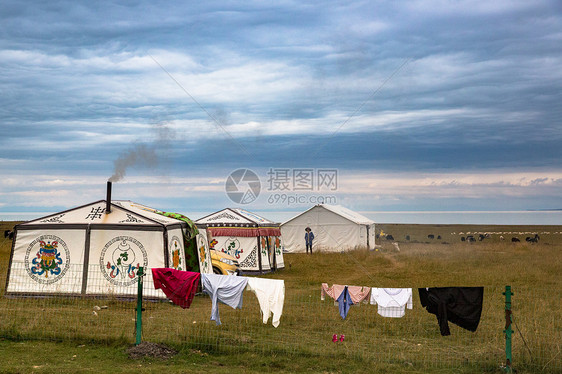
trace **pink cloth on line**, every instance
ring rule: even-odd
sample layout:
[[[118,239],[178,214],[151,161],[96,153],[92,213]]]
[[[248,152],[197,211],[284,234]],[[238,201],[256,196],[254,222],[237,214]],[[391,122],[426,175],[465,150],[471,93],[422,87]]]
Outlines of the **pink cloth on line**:
[[[354,304],[357,304],[368,298],[371,290],[371,287],[354,286],[348,286],[348,290],[351,298]]]
[[[164,293],[173,303],[182,307],[183,308],[189,308],[199,285],[200,277],[200,273],[185,271],[181,271],[170,268],[153,268],[152,271],[154,285],[155,289],[161,289]]]
[[[343,291],[345,287],[344,285],[339,285],[335,284],[331,287],[329,287],[327,283],[322,283],[321,294],[321,300],[324,300],[326,295],[330,296],[332,299],[337,300]]]
[[[369,297],[371,289],[370,287],[354,286],[348,286],[348,290],[351,298],[354,304],[358,304]],[[330,288],[327,283],[322,283],[321,290],[321,300],[325,300],[325,295],[329,296],[335,300],[337,300],[343,291],[346,285],[341,285],[335,284]]]

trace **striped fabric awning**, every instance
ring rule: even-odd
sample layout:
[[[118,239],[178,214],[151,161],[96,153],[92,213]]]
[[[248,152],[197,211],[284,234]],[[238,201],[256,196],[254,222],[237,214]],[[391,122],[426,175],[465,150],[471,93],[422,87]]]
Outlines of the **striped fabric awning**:
[[[246,237],[269,236],[280,236],[281,234],[279,227],[243,227],[221,226],[216,226],[212,227],[207,227],[212,236],[233,236]]]

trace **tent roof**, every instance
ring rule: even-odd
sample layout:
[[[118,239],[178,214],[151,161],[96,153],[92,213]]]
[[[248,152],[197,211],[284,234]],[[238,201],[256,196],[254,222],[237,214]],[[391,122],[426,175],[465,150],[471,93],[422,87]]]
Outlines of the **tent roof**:
[[[208,225],[215,224],[220,224],[222,225],[227,224],[258,225],[276,225],[275,223],[254,213],[245,210],[240,208],[226,208],[201,218],[195,221],[196,224],[204,224]]]
[[[30,221],[21,224],[21,226],[32,225],[75,224],[109,224],[148,225],[159,226],[166,225],[182,223],[175,219],[158,214],[156,209],[150,208],[144,205],[124,200],[112,200],[111,205],[111,213],[105,214],[106,204],[106,200],[101,200],[95,202],[74,208]]]
[[[367,225],[371,225],[375,223],[375,222],[364,216],[340,205],[318,204],[282,223],[281,226],[295,219],[318,207],[323,208],[343,217],[357,224]]]

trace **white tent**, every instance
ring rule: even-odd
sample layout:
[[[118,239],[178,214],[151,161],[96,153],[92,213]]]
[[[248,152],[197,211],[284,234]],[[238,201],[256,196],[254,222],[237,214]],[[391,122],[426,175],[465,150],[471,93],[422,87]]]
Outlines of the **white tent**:
[[[164,267],[212,273],[212,268],[209,249],[196,244],[199,238],[193,236],[196,230],[194,225],[169,216],[182,216],[163,212],[129,201],[113,201],[108,205],[106,199],[17,225],[13,241],[6,289],[8,294],[136,295],[139,266],[145,270],[144,288],[146,296],[165,297],[161,291],[154,288],[150,269]],[[191,248],[186,249],[184,242]]]
[[[199,219],[195,222],[200,230],[206,229],[210,248],[229,254],[238,259],[242,272],[267,272],[278,269],[284,268],[283,252],[279,225],[256,214],[239,208],[227,208]]]
[[[305,244],[305,227],[310,227],[314,235],[313,246],[313,251],[338,252],[358,248],[374,248],[375,242],[375,225],[373,221],[345,207],[337,205],[320,204],[313,207],[281,224],[281,231],[286,251],[292,253],[301,253],[306,251]]]

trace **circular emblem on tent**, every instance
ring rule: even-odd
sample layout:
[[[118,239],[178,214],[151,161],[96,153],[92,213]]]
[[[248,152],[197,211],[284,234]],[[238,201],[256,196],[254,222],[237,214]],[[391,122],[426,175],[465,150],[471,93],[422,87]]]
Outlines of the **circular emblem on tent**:
[[[170,249],[169,249],[171,256],[171,264],[174,269],[179,270],[183,270],[183,264],[181,258],[181,244],[180,240],[177,236],[173,236],[170,242]]]
[[[229,198],[234,202],[240,204],[248,204],[256,200],[260,193],[261,187],[261,183],[258,176],[252,171],[248,169],[237,169],[230,174],[227,179],[225,185],[225,190]]]
[[[240,259],[240,255],[244,252],[238,239],[234,237],[230,237],[225,241],[223,249],[221,247],[221,251],[231,256],[238,258],[236,259]]]
[[[67,245],[60,237],[53,235],[42,235],[29,244],[26,253],[24,261],[26,270],[31,278],[37,282],[43,284],[51,284],[56,282],[64,276],[69,267],[70,259],[70,253]]]
[[[113,284],[119,286],[127,286],[135,284],[138,270],[142,265],[146,270],[148,261],[147,258],[147,253],[143,245],[137,239],[127,236],[120,236],[114,238],[107,243],[102,250],[100,258],[100,267],[103,274],[108,281]]]

